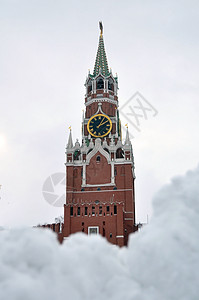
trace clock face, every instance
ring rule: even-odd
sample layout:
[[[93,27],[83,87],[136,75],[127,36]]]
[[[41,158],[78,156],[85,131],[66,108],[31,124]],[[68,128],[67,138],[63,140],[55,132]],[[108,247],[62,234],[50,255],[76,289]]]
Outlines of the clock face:
[[[90,118],[89,122],[88,120],[87,128],[90,134],[95,137],[103,137],[109,134],[112,128],[112,123],[109,117],[103,114],[97,114]]]

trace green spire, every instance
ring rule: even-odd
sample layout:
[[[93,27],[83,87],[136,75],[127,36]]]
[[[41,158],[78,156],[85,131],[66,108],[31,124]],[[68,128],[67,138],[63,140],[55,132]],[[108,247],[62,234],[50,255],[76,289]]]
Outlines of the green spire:
[[[107,60],[106,55],[104,44],[103,35],[103,29],[102,22],[99,22],[100,26],[100,35],[99,42],[96,59],[94,69],[93,75],[95,76],[99,74],[100,69],[101,67],[101,72],[104,76],[108,76],[109,74],[108,64]]]

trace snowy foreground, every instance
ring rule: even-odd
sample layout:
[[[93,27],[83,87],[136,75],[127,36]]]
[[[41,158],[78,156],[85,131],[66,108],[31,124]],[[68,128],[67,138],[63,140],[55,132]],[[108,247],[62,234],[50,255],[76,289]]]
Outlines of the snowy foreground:
[[[0,231],[0,299],[39,300],[63,299],[78,300],[90,299],[139,300],[156,300],[173,299],[186,300],[199,299],[199,167],[196,171],[189,172],[183,177],[174,178],[171,184],[163,188],[154,199],[154,215],[150,225],[146,226],[142,231],[131,236],[129,247],[120,249],[107,243],[102,237],[96,236],[91,237],[81,234],[76,234],[61,246],[57,242],[54,234],[47,230],[35,229]]]

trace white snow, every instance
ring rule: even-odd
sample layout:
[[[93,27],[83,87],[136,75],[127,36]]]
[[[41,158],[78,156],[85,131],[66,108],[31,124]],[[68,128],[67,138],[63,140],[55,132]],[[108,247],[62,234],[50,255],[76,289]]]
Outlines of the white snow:
[[[199,300],[199,170],[199,166],[196,170],[189,172],[184,176],[173,179],[170,185],[165,186],[156,196],[154,200],[154,215],[150,224],[138,233],[131,235],[129,247],[121,249],[108,243],[101,236],[87,236],[83,234],[77,234],[70,237],[61,247],[56,240],[56,236],[48,229],[32,229],[5,230],[0,232],[0,299],[19,300],[61,299],[80,300],[88,299],[97,300],[101,299],[128,300]]]

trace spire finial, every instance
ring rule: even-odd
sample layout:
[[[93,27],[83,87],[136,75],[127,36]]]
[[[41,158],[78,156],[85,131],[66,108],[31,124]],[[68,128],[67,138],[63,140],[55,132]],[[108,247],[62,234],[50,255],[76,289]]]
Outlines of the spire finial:
[[[72,134],[71,131],[71,125],[69,128],[70,131],[68,140],[67,149],[69,149],[73,148]]]
[[[103,33],[103,28],[102,21],[99,22],[100,32],[100,37],[102,37]]]

